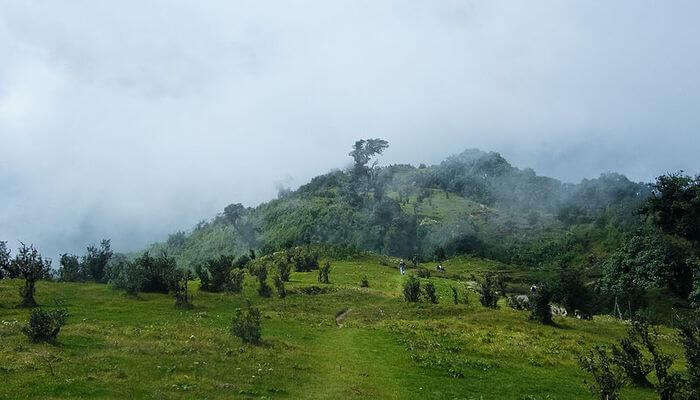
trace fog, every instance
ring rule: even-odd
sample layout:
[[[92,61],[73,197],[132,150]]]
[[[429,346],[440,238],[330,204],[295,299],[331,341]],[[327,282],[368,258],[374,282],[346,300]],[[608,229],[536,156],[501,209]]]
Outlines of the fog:
[[[52,258],[64,251],[75,252],[108,236],[117,250],[134,250],[212,216],[232,201],[252,205],[273,198],[279,185],[296,186],[316,175],[349,164],[348,152],[355,138],[383,137],[392,143],[381,162],[434,163],[471,146],[500,153],[518,167],[533,167],[538,173],[573,182],[608,171],[622,172],[634,180],[648,181],[660,173],[682,169],[689,173],[700,173],[700,41],[700,2],[602,1],[550,2],[482,1],[234,1],[0,1],[0,240],[32,242]]]

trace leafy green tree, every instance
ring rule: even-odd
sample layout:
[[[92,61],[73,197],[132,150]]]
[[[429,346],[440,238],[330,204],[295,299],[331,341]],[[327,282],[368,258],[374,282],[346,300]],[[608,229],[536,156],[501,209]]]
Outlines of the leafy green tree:
[[[60,256],[59,280],[66,282],[75,282],[84,281],[86,278],[78,256],[71,254],[65,253]]]
[[[0,279],[6,278],[12,278],[10,269],[11,259],[11,251],[7,247],[7,241],[0,241]]]
[[[327,260],[319,270],[318,277],[318,282],[320,283],[329,284],[330,263]]]
[[[188,283],[191,278],[191,274],[189,270],[175,268],[169,275],[169,287],[170,291],[173,295],[175,301],[175,305],[177,308],[186,309],[193,308],[190,299],[188,287]]]
[[[592,376],[593,380],[587,383],[592,393],[600,400],[619,400],[619,393],[625,382],[623,374],[616,368],[607,350],[601,346],[596,346],[586,355],[579,357],[579,364],[583,370],[587,372]]]
[[[19,272],[19,277],[25,280],[25,285],[20,289],[20,293],[22,300],[19,307],[35,307],[37,304],[34,298],[35,292],[35,285],[38,280],[48,278],[50,274],[51,259],[43,259],[37,250],[33,245],[27,246],[23,243],[20,243],[20,247],[15,257],[12,261],[12,267]]]
[[[83,256],[81,261],[82,267],[93,281],[98,282],[105,282],[107,267],[109,261],[113,254],[111,247],[111,242],[108,238],[101,241],[101,242],[99,247],[91,245],[87,247],[87,253]]]
[[[652,194],[641,208],[641,213],[649,217],[653,223],[666,233],[676,235],[695,242],[700,241],[700,175],[693,177],[680,173],[658,176],[653,186]]]

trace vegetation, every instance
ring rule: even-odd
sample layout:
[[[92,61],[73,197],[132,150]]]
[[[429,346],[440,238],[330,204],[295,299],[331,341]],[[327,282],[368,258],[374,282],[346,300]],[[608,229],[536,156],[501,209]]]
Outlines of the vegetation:
[[[40,308],[36,308],[31,311],[27,325],[23,329],[24,334],[28,337],[31,342],[36,343],[44,342],[55,343],[61,328],[65,323],[68,317],[68,312],[64,309],[47,310]]]
[[[256,308],[250,306],[244,309],[239,308],[235,310],[232,323],[231,332],[245,342],[253,344],[259,344],[261,340],[261,318],[260,311]]]

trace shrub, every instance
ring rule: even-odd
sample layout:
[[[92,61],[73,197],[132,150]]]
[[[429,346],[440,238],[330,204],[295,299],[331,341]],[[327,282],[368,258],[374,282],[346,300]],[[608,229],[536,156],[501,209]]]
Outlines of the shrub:
[[[360,287],[366,288],[370,286],[369,285],[368,279],[366,275],[363,275],[360,282]]]
[[[294,264],[296,272],[307,272],[319,269],[319,262],[318,264],[319,255],[311,250],[302,248],[297,248],[290,257]]]
[[[540,285],[532,296],[532,307],[530,319],[540,323],[549,325],[553,324],[551,307],[550,303],[553,295],[552,291],[548,285]]]
[[[458,305],[460,301],[459,296],[459,294],[457,288],[453,286],[451,286],[452,296],[453,303],[456,305]]]
[[[259,344],[261,337],[261,314],[258,308],[249,306],[244,310],[239,308],[235,310],[232,322],[231,333],[241,339],[246,343]]]
[[[255,270],[255,274],[257,278],[259,283],[258,290],[258,294],[262,297],[271,297],[271,289],[267,282],[267,277],[268,273],[265,265],[261,265]]]
[[[587,383],[591,391],[599,400],[619,400],[619,392],[624,384],[624,377],[616,369],[610,358],[606,349],[600,346],[596,346],[585,356],[579,357],[579,364],[582,369],[592,375],[593,381]]]
[[[660,400],[672,400],[677,392],[681,391],[685,383],[682,375],[676,372],[670,372],[669,370],[674,360],[673,356],[664,354],[660,351],[657,344],[658,332],[656,329],[652,329],[647,321],[641,318],[632,319],[631,334],[636,336],[651,356],[651,362],[658,381],[658,383],[655,388],[659,396]]]
[[[162,252],[159,256],[154,258],[146,252],[134,262],[141,264],[145,277],[143,288],[143,292],[168,293],[170,289],[170,285],[172,277],[177,267],[176,260],[172,257],[168,256],[166,252]]]
[[[54,343],[61,329],[68,317],[68,313],[65,309],[45,310],[40,308],[36,308],[31,311],[28,323],[23,329],[23,331],[30,341],[35,343],[44,342]]]
[[[494,283],[500,295],[505,297],[507,295],[508,283],[510,282],[510,278],[508,276],[501,272],[500,272],[495,275],[494,279]]]
[[[200,289],[205,291],[214,292],[219,292],[226,291],[231,289],[231,271],[233,267],[234,257],[229,255],[221,255],[220,257],[207,260],[204,265],[198,265],[195,270],[196,273],[201,283]]]
[[[330,264],[327,260],[319,270],[318,277],[318,282],[320,283],[329,284],[330,282],[329,280]]]
[[[496,288],[494,276],[490,274],[486,274],[479,290],[479,298],[481,303],[484,307],[493,308],[497,308],[497,302],[499,297]]]
[[[110,260],[109,267],[109,284],[115,288],[124,290],[128,295],[135,296],[142,290],[145,283],[146,277],[142,262],[130,262],[124,255],[116,255]]]
[[[652,387],[649,381],[646,376],[651,372],[652,368],[651,364],[645,359],[640,349],[634,342],[634,338],[627,337],[622,339],[619,346],[613,344],[612,351],[612,361],[616,364],[621,367],[633,385],[641,387]]]
[[[291,267],[289,263],[284,260],[278,260],[275,265],[276,267],[277,273],[280,278],[283,282],[289,282],[290,278]]]
[[[431,281],[428,281],[424,286],[424,293],[426,298],[429,302],[434,304],[438,303],[438,300],[436,295],[436,291],[435,287]]]
[[[276,275],[275,275],[273,281],[279,298],[285,298],[286,296],[286,291],[284,282],[280,276]]]
[[[403,291],[404,297],[407,302],[416,302],[419,300],[420,292],[420,284],[417,278],[413,276],[409,276],[406,280],[403,285]]]
[[[425,268],[421,268],[417,269],[417,276],[420,278],[430,278],[431,274],[429,270]]]
[[[691,399],[700,399],[700,319],[697,314],[695,316],[687,317],[677,317],[675,322],[679,333],[681,344],[684,350],[684,354],[686,362],[686,369],[688,372],[688,391]]]
[[[191,274],[189,270],[179,269],[175,269],[170,275],[170,279],[169,286],[174,298],[176,307],[179,308],[188,309],[192,307],[189,296],[188,287],[188,283],[191,278]]]
[[[529,297],[525,295],[508,295],[507,298],[507,305],[511,308],[517,310],[530,310],[530,304]]]
[[[245,276],[245,271],[242,269],[233,269],[230,274],[230,281],[228,289],[231,292],[236,293],[240,293],[243,288],[243,284]]]
[[[111,247],[111,241],[107,239],[101,241],[99,248],[92,245],[87,247],[87,252],[81,259],[81,268],[84,272],[87,279],[90,279],[96,282],[106,282],[107,265],[113,254]]]
[[[566,310],[568,315],[574,315],[578,313],[582,319],[590,319],[596,310],[595,301],[592,291],[586,286],[583,280],[583,276],[587,276],[585,272],[578,269],[562,266],[558,271],[553,289],[553,301],[562,305]]]
[[[35,290],[35,285],[38,280],[46,278],[50,276],[50,272],[51,260],[44,260],[33,245],[27,246],[23,243],[21,245],[16,256],[12,261],[12,269],[18,272],[20,278],[25,280],[24,286],[20,288],[19,292],[22,299],[19,307],[36,307],[36,302],[34,298]]]
[[[86,276],[79,260],[78,256],[66,253],[63,253],[60,258],[60,265],[58,273],[59,275],[59,280],[65,282],[77,282],[86,280]]]

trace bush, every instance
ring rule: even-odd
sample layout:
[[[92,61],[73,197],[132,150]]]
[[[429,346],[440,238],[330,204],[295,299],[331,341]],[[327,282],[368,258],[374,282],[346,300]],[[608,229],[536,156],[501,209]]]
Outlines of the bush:
[[[368,279],[366,275],[363,275],[360,282],[360,287],[366,288],[370,286],[369,285]]]
[[[658,332],[656,329],[652,329],[647,321],[641,318],[634,318],[630,330],[630,335],[634,335],[646,349],[651,356],[651,361],[658,383],[655,388],[659,396],[660,400],[672,400],[676,394],[684,389],[685,382],[681,374],[668,371],[675,360],[673,356],[664,354],[660,351],[657,344]]]
[[[170,289],[170,285],[172,277],[177,267],[176,260],[172,257],[168,256],[166,252],[162,252],[158,257],[152,258],[146,251],[143,256],[134,261],[140,263],[145,275],[145,279],[143,287],[143,292],[168,293]]]
[[[238,293],[242,292],[245,275],[245,271],[242,269],[233,269],[230,274],[230,280],[228,288],[229,292]]]
[[[678,330],[681,344],[684,350],[684,354],[686,362],[686,369],[689,375],[687,380],[689,388],[688,387],[689,398],[694,399],[700,399],[700,318],[695,310],[696,314],[689,317],[676,317],[675,325]]]
[[[255,274],[257,278],[259,283],[258,290],[258,294],[262,297],[271,297],[271,289],[267,282],[267,277],[268,273],[265,265],[261,265],[255,270]]]
[[[291,269],[290,264],[284,260],[278,260],[275,265],[276,267],[277,273],[280,278],[283,282],[289,282]]]
[[[280,276],[276,275],[275,275],[273,279],[273,281],[278,297],[283,298],[287,297],[286,296],[286,291],[284,282]]]
[[[627,337],[622,339],[619,346],[613,344],[612,351],[612,361],[616,364],[621,367],[633,385],[640,387],[652,387],[649,381],[646,376],[651,372],[652,368],[651,364],[645,359],[640,349],[634,342],[634,338]]]
[[[109,284],[118,289],[124,290],[128,295],[135,296],[142,290],[145,283],[146,277],[142,263],[138,262],[130,262],[124,255],[116,255],[110,260],[109,267]]]
[[[490,274],[486,274],[479,290],[479,296],[480,302],[484,307],[491,308],[497,308],[497,302],[499,297],[496,288],[496,283],[494,277]]]
[[[540,285],[532,296],[532,307],[530,319],[538,322],[542,324],[550,325],[553,324],[551,307],[550,303],[553,295],[552,291],[548,285]]]
[[[175,269],[170,275],[169,287],[174,297],[176,307],[179,308],[188,309],[192,307],[189,296],[188,287],[188,283],[191,278],[191,274],[189,270]]]
[[[619,392],[624,384],[624,378],[621,373],[617,371],[608,354],[607,350],[600,346],[596,346],[585,356],[579,357],[579,364],[582,369],[592,375],[593,381],[587,383],[591,391],[599,400],[619,400]]]
[[[327,260],[319,270],[318,277],[318,281],[319,283],[328,284],[330,283],[329,279],[330,265],[330,264]]]
[[[413,276],[409,276],[406,280],[403,285],[403,291],[404,297],[407,302],[418,302],[420,295],[420,284],[417,278]]]
[[[318,261],[319,257],[318,253],[312,251],[308,249],[298,248],[291,254],[290,258],[294,264],[296,272],[307,272],[319,269],[319,265]]]
[[[426,298],[429,302],[434,304],[438,303],[438,300],[436,295],[436,291],[435,287],[431,281],[428,281],[424,286],[424,293]]]
[[[249,306],[244,310],[239,308],[235,310],[231,328],[231,333],[241,339],[246,343],[259,344],[261,337],[261,314],[258,308]]]
[[[417,276],[420,278],[430,278],[431,274],[429,270],[425,268],[421,268],[417,269]]]
[[[77,282],[86,280],[87,278],[79,260],[78,256],[66,253],[63,253],[60,258],[60,265],[58,273],[60,281],[65,282]]]
[[[452,286],[451,287],[452,295],[452,299],[454,304],[457,305],[460,303],[459,293],[456,287]]]
[[[36,308],[31,311],[28,323],[22,330],[32,343],[47,342],[54,343],[59,333],[61,328],[65,323],[68,317],[68,312],[64,309],[47,310]]]
[[[234,261],[234,257],[229,255],[221,255],[220,257],[207,260],[204,265],[199,265],[194,269],[201,283],[200,289],[205,291],[214,292],[220,292],[230,290],[232,286],[231,281],[231,273]]]
[[[531,306],[530,305],[529,297],[525,295],[508,295],[507,298],[507,305],[511,308],[517,310],[530,310]]]
[[[596,310],[596,303],[592,292],[585,284],[582,277],[587,275],[584,271],[568,267],[561,267],[558,271],[553,289],[553,296],[552,300],[562,305],[566,310],[568,315],[574,315],[578,314],[582,319],[591,319],[593,314]]]

